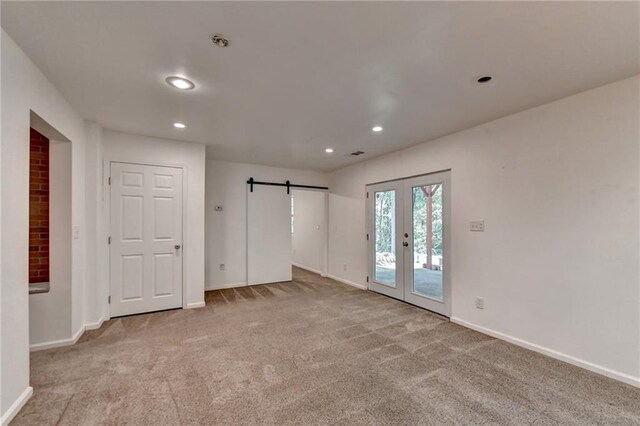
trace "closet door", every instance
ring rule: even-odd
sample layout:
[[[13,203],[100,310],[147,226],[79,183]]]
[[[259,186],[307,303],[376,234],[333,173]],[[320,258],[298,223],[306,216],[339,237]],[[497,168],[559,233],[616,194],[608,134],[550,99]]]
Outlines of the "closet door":
[[[291,199],[285,188],[272,186],[254,185],[252,193],[247,185],[247,257],[247,276],[249,285],[288,281],[292,280],[291,203]]]

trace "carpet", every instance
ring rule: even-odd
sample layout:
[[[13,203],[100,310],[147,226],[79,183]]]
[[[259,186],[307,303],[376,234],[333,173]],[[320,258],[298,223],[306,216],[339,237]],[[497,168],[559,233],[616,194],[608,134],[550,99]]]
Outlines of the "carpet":
[[[87,331],[76,345],[31,353],[31,381],[36,393],[13,421],[14,425],[59,425],[298,424],[408,425],[416,424],[640,424],[640,390],[627,385],[456,325],[424,310],[372,292],[362,291],[296,268],[291,282],[206,292],[206,308],[169,311],[119,318],[105,322],[99,330]]]

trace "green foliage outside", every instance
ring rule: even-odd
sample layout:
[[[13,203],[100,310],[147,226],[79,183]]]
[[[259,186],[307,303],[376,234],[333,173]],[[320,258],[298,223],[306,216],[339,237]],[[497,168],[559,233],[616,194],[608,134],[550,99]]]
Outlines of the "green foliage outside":
[[[395,194],[392,190],[391,191],[379,192],[375,194],[375,244],[377,253],[395,253],[394,243],[392,240],[394,222],[393,224]],[[413,232],[414,240],[414,249],[416,254],[426,254],[426,197],[419,186],[413,189],[413,201],[414,209],[413,213],[414,221],[414,228]],[[442,256],[442,188],[440,184],[433,197],[433,243],[432,254],[435,256]]]

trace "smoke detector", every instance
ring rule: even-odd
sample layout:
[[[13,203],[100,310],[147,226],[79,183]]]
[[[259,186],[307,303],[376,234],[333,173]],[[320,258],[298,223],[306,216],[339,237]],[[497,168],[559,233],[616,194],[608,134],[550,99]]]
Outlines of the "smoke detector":
[[[214,34],[211,36],[211,40],[213,44],[219,47],[228,47],[230,43],[230,40],[223,35],[221,34]]]

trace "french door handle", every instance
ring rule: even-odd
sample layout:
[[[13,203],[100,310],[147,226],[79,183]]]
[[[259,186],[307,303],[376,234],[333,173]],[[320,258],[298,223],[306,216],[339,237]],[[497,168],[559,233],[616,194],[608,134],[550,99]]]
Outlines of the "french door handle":
[[[403,242],[403,246],[406,247],[410,246],[409,245],[409,243],[407,242]]]

